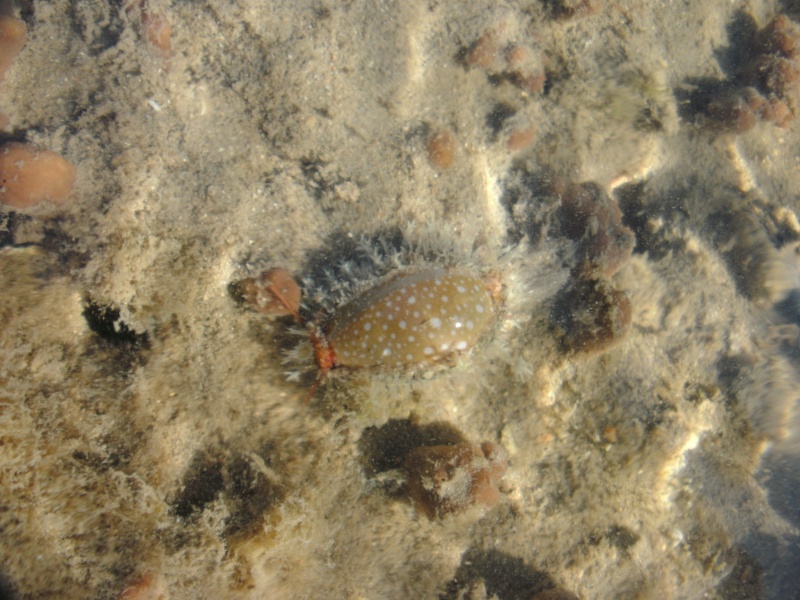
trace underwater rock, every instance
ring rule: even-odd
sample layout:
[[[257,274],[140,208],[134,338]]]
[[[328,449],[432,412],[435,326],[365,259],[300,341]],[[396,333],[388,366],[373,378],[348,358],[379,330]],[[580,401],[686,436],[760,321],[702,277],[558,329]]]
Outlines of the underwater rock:
[[[29,208],[45,202],[56,204],[62,204],[68,199],[72,191],[76,175],[76,166],[54,152],[38,149],[32,145],[19,143],[8,143],[0,148],[0,203],[15,209]]]
[[[464,435],[450,423],[442,421],[422,424],[414,414],[407,419],[391,419],[379,427],[367,427],[359,443],[362,465],[367,477],[382,481],[387,492],[394,498],[407,497],[417,509],[431,519],[466,510],[473,505],[492,506],[501,499],[497,485],[507,469],[507,452],[501,445],[491,442],[477,444],[467,441]],[[386,485],[393,478],[385,476],[394,472],[396,482]]]
[[[301,297],[300,287],[288,271],[281,268],[274,268],[266,271],[254,278],[248,278],[232,284],[231,289],[232,293],[255,310],[265,314],[274,316],[297,315],[300,307]]]
[[[125,5],[125,10],[136,19],[138,15],[141,37],[157,52],[162,59],[169,59],[171,51],[171,25],[165,12],[149,0],[129,0]]]
[[[501,446],[487,441],[480,445],[465,443],[455,445],[427,446],[418,447],[411,452],[403,465],[408,477],[407,492],[415,507],[430,519],[439,518],[449,513],[460,512],[475,504],[491,507],[497,503],[501,497],[496,485],[507,469],[507,453]]]
[[[512,130],[506,139],[506,146],[510,151],[515,152],[522,150],[530,146],[535,139],[536,129],[534,125],[530,124],[525,124],[516,129]]]
[[[775,17],[764,27],[756,32],[751,56],[736,73],[733,90],[711,99],[703,111],[713,128],[738,133],[750,130],[760,121],[771,122],[781,127],[787,127],[794,119],[800,107],[800,27],[785,15],[781,14]]]
[[[545,70],[546,60],[540,51],[525,41],[527,37],[523,32],[518,32],[513,24],[503,21],[496,26],[487,30],[466,49],[465,61],[468,66],[484,69],[488,76],[498,81],[507,81],[526,93],[538,95],[544,90],[546,78]]]
[[[456,141],[451,132],[447,129],[443,129],[433,134],[428,140],[426,146],[430,163],[438,170],[445,170],[452,166],[455,158],[456,150]]]
[[[364,430],[359,443],[363,469],[368,477],[373,478],[383,473],[401,469],[408,455],[416,448],[426,446],[457,445],[467,441],[464,435],[454,426],[448,422],[440,421],[424,424],[420,423],[417,416],[412,414],[408,419],[390,419],[381,426],[370,426]]]
[[[23,21],[11,16],[0,16],[0,81],[3,80],[7,71],[24,46],[27,36],[27,27]]]
[[[603,350],[624,337],[630,329],[632,316],[630,301],[625,293],[613,287],[612,283],[606,279],[575,279],[560,292],[553,309],[552,319],[556,326],[563,350],[567,352],[594,352]]]
[[[636,240],[632,230],[622,223],[622,213],[616,202],[605,193],[599,185],[592,181],[579,184],[571,183],[556,183],[556,190],[561,199],[561,203],[558,214],[564,233],[570,238],[580,242],[580,261],[576,271],[579,277],[589,278],[600,276],[610,277],[620,269],[631,257]]]
[[[800,31],[800,27],[785,15],[781,14],[776,16],[756,34],[756,44],[757,52],[752,61],[743,68],[741,74],[743,79],[763,92],[767,98],[777,97],[787,103],[793,114],[796,113],[800,99]]]
[[[119,600],[165,600],[169,597],[163,577],[147,570],[141,574],[136,576],[124,590],[119,594]]]

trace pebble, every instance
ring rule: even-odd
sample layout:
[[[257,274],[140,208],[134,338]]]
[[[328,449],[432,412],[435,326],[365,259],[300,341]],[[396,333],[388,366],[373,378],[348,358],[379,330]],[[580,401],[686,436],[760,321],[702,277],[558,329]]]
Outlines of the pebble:
[[[532,144],[535,138],[535,127],[532,125],[526,125],[512,132],[508,137],[506,141],[506,146],[510,151],[515,152],[524,149]]]
[[[456,143],[452,134],[447,130],[441,130],[430,137],[427,143],[427,150],[430,163],[439,170],[445,170],[452,166],[455,158],[456,148]]]
[[[298,284],[287,270],[280,268],[274,268],[266,271],[254,278],[247,278],[234,284],[234,293],[255,310],[264,314],[275,316],[298,315],[301,299],[301,291]]]
[[[553,320],[559,331],[562,348],[565,352],[590,353],[602,351],[626,336],[631,327],[632,313],[630,301],[625,293],[614,288],[613,284],[608,278],[598,279],[576,279],[559,294],[554,311]]]
[[[421,446],[411,452],[403,465],[408,477],[408,494],[416,508],[430,519],[439,518],[449,513],[460,512],[475,504],[490,507],[498,503],[501,497],[497,484],[507,470],[507,452],[496,443],[486,442],[479,445],[466,442],[455,445]]]
[[[23,209],[35,206],[44,202],[50,202],[54,204],[62,204],[69,198],[75,182],[76,168],[73,164],[54,152],[38,149],[30,144],[16,143],[8,143],[0,148],[0,203],[15,209]]]
[[[27,28],[24,22],[17,18],[9,16],[0,16],[0,81],[3,80],[7,71],[24,46],[27,36]]]
[[[579,277],[592,278],[599,276],[611,277],[628,262],[632,254],[636,241],[633,231],[622,223],[623,215],[617,203],[597,183],[587,182],[578,184],[561,182],[555,185],[556,191],[561,199],[558,215],[565,234],[570,238],[579,242],[580,263],[578,267]]]

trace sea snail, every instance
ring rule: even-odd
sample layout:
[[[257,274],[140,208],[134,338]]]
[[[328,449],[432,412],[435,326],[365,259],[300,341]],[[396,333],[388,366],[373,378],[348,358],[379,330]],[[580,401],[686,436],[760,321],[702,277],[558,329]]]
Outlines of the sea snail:
[[[280,289],[270,283],[272,278],[261,275],[262,289],[285,308],[284,314],[292,314],[309,329],[316,362],[322,375],[335,367],[407,366],[444,363],[472,348],[491,325],[496,311],[493,291],[483,279],[465,271],[440,267],[402,270],[384,277],[376,284],[362,291],[317,322],[304,320],[299,313],[299,302],[287,301],[287,285],[284,277],[285,271],[281,270]]]
[[[494,302],[487,286],[482,279],[462,272],[433,268],[399,273],[364,291],[338,309],[323,325],[312,332],[312,341],[318,366],[323,370],[338,367],[399,366],[441,362],[470,349],[490,325],[494,316]]]

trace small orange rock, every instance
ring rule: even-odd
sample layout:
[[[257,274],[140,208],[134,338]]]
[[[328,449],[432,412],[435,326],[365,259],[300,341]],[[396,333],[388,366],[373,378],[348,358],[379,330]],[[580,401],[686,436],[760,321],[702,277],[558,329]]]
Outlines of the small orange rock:
[[[145,572],[137,577],[120,593],[119,600],[164,600],[168,597],[164,582],[160,576],[156,576],[151,572]]]
[[[76,174],[76,167],[58,154],[45,150],[40,150],[29,144],[17,143],[8,143],[0,148],[0,203],[15,208],[28,208],[44,202],[59,204],[67,200],[73,188]]]
[[[466,61],[469,65],[487,69],[491,67],[498,58],[500,50],[495,36],[490,31],[480,36],[470,47],[466,55]]]
[[[795,116],[785,101],[773,97],[770,98],[761,112],[762,118],[772,122],[781,127],[788,127]]]
[[[137,13],[141,26],[140,35],[165,59],[170,56],[171,44],[170,46],[171,26],[164,12],[154,8],[149,0],[125,0],[124,5],[125,10],[135,21]]]
[[[539,52],[534,52],[529,46],[511,45],[506,49],[505,54],[508,69],[507,74],[508,80],[514,85],[533,94],[537,94],[543,91],[546,79],[544,67],[546,61]]]
[[[444,170],[450,167],[454,161],[456,149],[456,143],[452,134],[447,130],[442,130],[430,137],[427,143],[428,158],[433,166],[440,170]]]
[[[787,15],[779,14],[772,19],[764,28],[757,33],[756,40],[758,45],[765,54],[778,53],[784,56],[791,56],[798,44],[798,35],[800,35],[800,31],[797,26]]]
[[[0,82],[4,77],[6,72],[22,49],[25,43],[27,35],[27,28],[24,22],[14,17],[8,16],[0,16]]]
[[[521,150],[529,146],[535,140],[535,127],[532,125],[528,125],[512,132],[508,137],[506,141],[506,147],[513,152]]]
[[[300,287],[288,271],[281,268],[275,268],[266,271],[257,277],[245,279],[234,285],[238,295],[256,311],[273,316],[297,315],[300,307],[301,295]]]
[[[758,117],[766,105],[766,99],[754,88],[745,88],[738,93],[714,99],[707,106],[705,111],[709,126],[719,130],[741,133],[752,129],[758,121]]]
[[[737,79],[748,86],[735,92],[709,102],[706,113],[717,128],[737,132],[741,132],[751,128],[759,118],[786,128],[800,110],[800,27],[785,15],[778,15],[756,34],[755,55],[738,70]],[[758,103],[752,102],[755,97]]]
[[[511,80],[516,86],[533,94],[540,94],[544,89],[546,78],[545,70],[539,70],[533,73],[517,72],[513,72],[510,77]]]
[[[517,45],[510,45],[505,51],[506,60],[509,66],[514,68],[518,68],[523,66],[530,61],[530,51],[525,47]]]
[[[608,424],[604,427],[602,431],[602,436],[605,441],[610,444],[616,443],[618,440],[618,434],[616,426]]]
[[[142,10],[141,18],[145,36],[148,41],[160,54],[164,58],[169,58],[171,48],[170,44],[171,26],[165,14],[159,11],[150,11],[146,3]]]

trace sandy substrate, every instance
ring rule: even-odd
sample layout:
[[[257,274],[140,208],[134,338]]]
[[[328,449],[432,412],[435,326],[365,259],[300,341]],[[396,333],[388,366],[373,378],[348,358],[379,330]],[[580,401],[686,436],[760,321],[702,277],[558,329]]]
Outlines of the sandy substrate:
[[[27,141],[60,154],[78,167],[71,203],[0,213],[0,577],[7,598],[419,598],[523,600],[570,593],[580,598],[800,598],[798,391],[800,387],[799,134],[763,120],[743,134],[708,126],[695,92],[731,80],[749,36],[779,12],[800,20],[797,3],[764,1],[606,2],[592,16],[569,15],[573,1],[160,1],[124,8],[115,3],[31,0],[16,12],[28,25],[28,41],[0,87],[0,110],[9,117],[7,140]],[[229,285],[279,265],[303,280],[308,298],[335,312],[345,277],[367,249],[384,248],[366,269],[384,276],[398,247],[413,248],[412,269],[429,263],[492,278],[502,288],[495,322],[487,334],[449,369],[336,369],[307,402],[315,374],[290,380],[284,360],[302,338],[290,318],[270,318],[239,305]],[[597,270],[591,244],[569,233],[559,194],[569,182],[593,182],[635,237],[634,256],[590,280],[631,316],[590,352],[577,347],[569,331],[573,312],[601,310],[594,301],[572,306],[582,261]],[[424,439],[499,443],[509,455],[498,500],[429,518],[409,500],[402,454]],[[169,52],[147,36],[155,15],[170,24]],[[499,45],[488,59],[475,50],[483,38]],[[445,130],[451,145],[431,148],[430,139]]]

